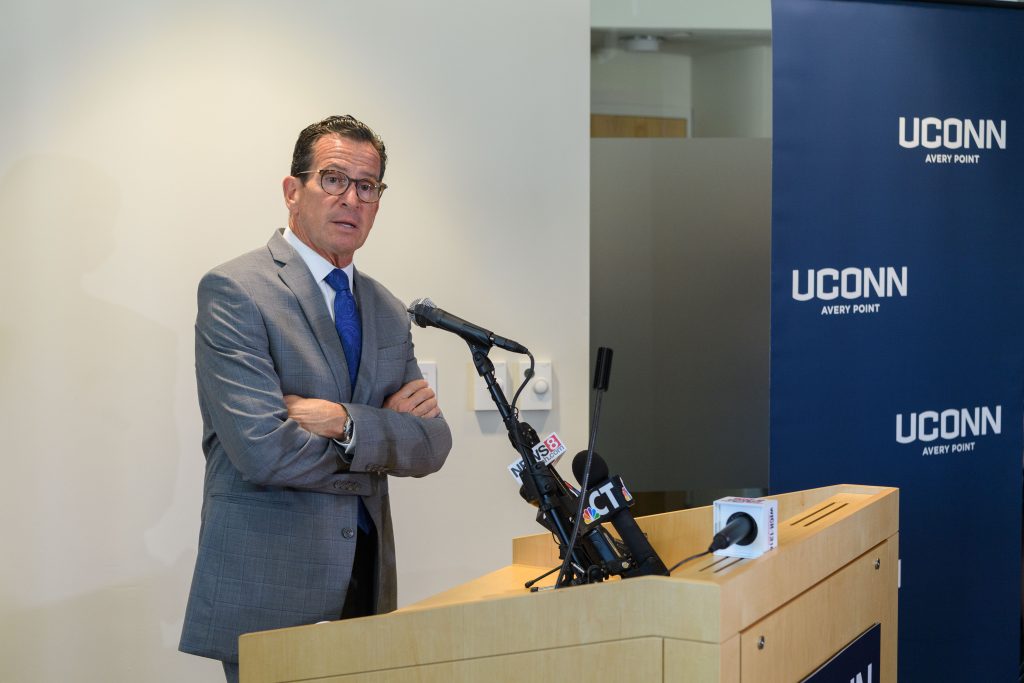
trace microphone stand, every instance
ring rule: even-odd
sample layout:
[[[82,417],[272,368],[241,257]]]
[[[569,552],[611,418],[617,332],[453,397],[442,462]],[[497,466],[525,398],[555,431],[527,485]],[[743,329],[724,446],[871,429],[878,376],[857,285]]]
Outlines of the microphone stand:
[[[483,379],[505,425],[512,445],[525,463],[522,479],[529,499],[538,501],[538,522],[555,534],[567,562],[571,559],[578,573],[578,582],[603,579],[608,571],[591,561],[582,548],[569,548],[569,532],[572,508],[571,497],[565,483],[550,466],[538,462],[531,449],[541,441],[532,426],[517,419],[494,375],[494,366],[488,356],[489,347],[467,341],[471,351],[474,365],[478,373]]]

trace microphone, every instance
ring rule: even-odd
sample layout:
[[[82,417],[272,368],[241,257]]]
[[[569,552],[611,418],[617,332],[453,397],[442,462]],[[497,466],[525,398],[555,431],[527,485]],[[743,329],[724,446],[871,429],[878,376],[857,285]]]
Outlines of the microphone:
[[[592,482],[601,483],[609,478],[609,471],[606,463],[597,452],[593,452],[589,476],[586,482],[582,481],[587,457],[587,451],[580,451],[574,458],[572,466],[573,473],[580,485],[583,492],[589,494],[588,502],[592,508],[599,495],[603,494],[608,504],[607,513],[613,526],[628,549],[634,561],[634,567],[622,574],[627,577],[655,574],[653,575],[669,576],[668,570],[628,510],[628,506],[617,499],[612,481],[590,490]]]
[[[716,555],[743,558],[755,558],[776,547],[778,543],[777,521],[778,517],[778,500],[740,497],[726,497],[713,502],[713,517],[715,533],[708,550]]]
[[[752,543],[757,536],[758,530],[757,524],[751,516],[744,512],[736,512],[731,515],[726,525],[715,534],[707,552],[713,552],[727,548],[735,544],[743,546]]]
[[[528,348],[512,340],[498,336],[487,330],[449,313],[439,308],[428,298],[422,298],[412,302],[407,310],[412,322],[423,328],[431,326],[456,334],[472,345],[488,347],[494,346],[514,353],[529,354]]]

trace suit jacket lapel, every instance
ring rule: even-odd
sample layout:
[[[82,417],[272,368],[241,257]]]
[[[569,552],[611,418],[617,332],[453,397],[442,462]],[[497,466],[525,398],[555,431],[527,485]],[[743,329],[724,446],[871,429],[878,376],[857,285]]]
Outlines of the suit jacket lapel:
[[[362,344],[360,364],[356,380],[356,386],[353,395],[353,403],[369,403],[376,374],[378,343],[376,319],[376,301],[371,288],[358,271],[354,269],[355,295],[359,308],[362,327]]]
[[[295,297],[313,332],[314,337],[327,361],[340,393],[340,400],[345,401],[351,400],[352,394],[346,360],[337,330],[323,299],[323,295],[303,260],[285,240],[280,232],[275,232],[268,245],[274,259],[281,265],[279,276]],[[364,331],[364,350],[366,344]]]

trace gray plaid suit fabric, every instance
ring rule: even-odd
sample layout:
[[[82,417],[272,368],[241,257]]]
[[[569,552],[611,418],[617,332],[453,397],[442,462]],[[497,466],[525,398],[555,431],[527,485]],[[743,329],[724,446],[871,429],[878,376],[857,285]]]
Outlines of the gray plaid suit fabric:
[[[381,408],[382,402],[404,384],[421,376],[414,356],[408,317],[401,302],[373,279],[356,271],[355,290],[363,327],[362,359],[353,391],[341,343],[318,286],[301,258],[277,231],[267,245],[208,272],[199,285],[196,330],[196,367],[206,469],[198,555],[179,647],[182,651],[226,661],[237,661],[237,638],[242,633],[338,619],[344,602],[355,550],[358,495],[362,497],[378,531],[377,612],[392,611],[396,605],[394,542],[388,500],[387,476],[422,476],[440,469],[451,447],[451,433],[443,418],[423,419]],[[286,416],[285,393],[344,403],[356,424],[356,452],[346,455],[333,441],[308,432]]]

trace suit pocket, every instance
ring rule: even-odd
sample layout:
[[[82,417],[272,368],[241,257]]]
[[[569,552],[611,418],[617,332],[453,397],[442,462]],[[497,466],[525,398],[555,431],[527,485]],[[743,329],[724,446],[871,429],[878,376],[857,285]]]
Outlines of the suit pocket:
[[[379,347],[377,353],[379,361],[394,360],[399,360],[406,361],[411,355],[411,349],[412,345],[410,341],[406,340],[396,344]]]

